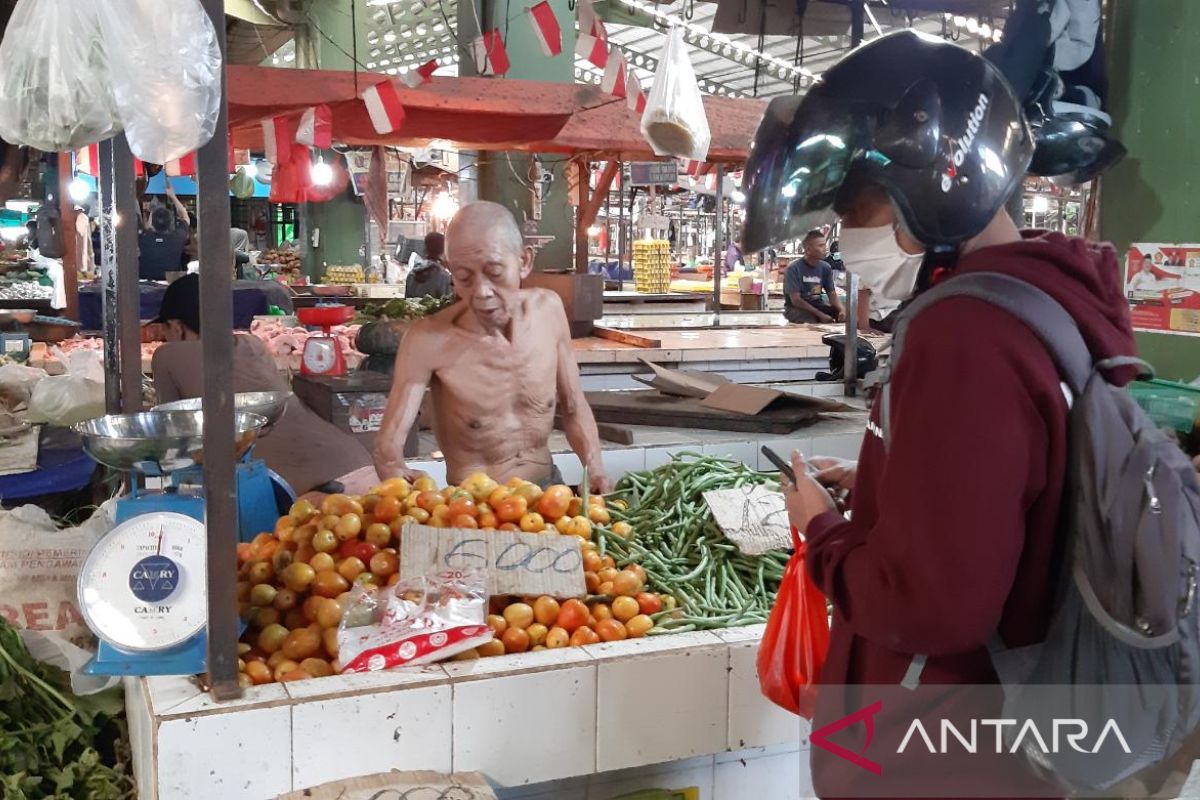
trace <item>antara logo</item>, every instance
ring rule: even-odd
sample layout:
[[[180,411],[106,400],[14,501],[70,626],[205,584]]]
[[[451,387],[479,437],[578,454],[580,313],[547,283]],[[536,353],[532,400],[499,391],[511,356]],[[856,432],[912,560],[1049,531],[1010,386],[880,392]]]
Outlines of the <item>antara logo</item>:
[[[1048,755],[1063,753],[1062,740],[1071,750],[1086,754],[1096,754],[1111,735],[1126,755],[1132,751],[1115,720],[1109,719],[1101,729],[1090,748],[1087,741],[1089,729],[1086,721],[1079,719],[1054,719],[1050,724],[1050,739],[1046,738],[1033,720],[1001,719],[973,719],[966,734],[947,719],[940,720],[940,736],[936,746],[920,719],[913,719],[896,753],[904,753],[914,736],[920,736],[920,744],[913,742],[914,748],[922,744],[931,754],[948,754],[952,747],[970,753],[989,752],[987,734],[980,738],[980,728],[993,728],[994,753],[1015,753],[1022,750],[1031,750]],[[1016,733],[1006,748],[1004,730],[1011,727]]]
[[[952,186],[952,182],[958,170],[964,163],[967,151],[971,148],[977,136],[990,101],[986,93],[981,93],[978,98],[976,106],[967,120],[967,129],[964,135],[954,140],[953,165],[942,175],[941,188],[943,192],[948,192]]]

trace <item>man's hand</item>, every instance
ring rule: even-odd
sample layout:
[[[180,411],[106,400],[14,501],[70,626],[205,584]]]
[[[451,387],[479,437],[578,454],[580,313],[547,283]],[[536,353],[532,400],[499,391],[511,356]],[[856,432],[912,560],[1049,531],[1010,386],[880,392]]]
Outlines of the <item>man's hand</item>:
[[[844,309],[839,309],[837,313],[837,322],[845,322],[846,318],[846,313]]]
[[[790,523],[803,535],[814,518],[828,511],[838,511],[835,502],[826,489],[812,477],[808,475],[805,462],[798,452],[792,452],[791,463],[798,482],[793,486],[786,477],[781,475],[781,489],[784,497]]]
[[[613,487],[612,481],[609,478],[603,471],[594,472],[589,470],[588,476],[589,480],[589,492],[592,494],[602,495],[607,494],[612,491]]]
[[[169,177],[164,175],[164,179],[165,191],[166,195],[170,198],[175,198],[175,193],[173,187],[170,181]]]
[[[856,478],[857,462],[844,459],[828,457],[813,457],[807,461],[817,472],[814,477],[821,484],[826,487],[840,489],[848,492],[853,490]]]
[[[825,324],[830,323],[834,321],[832,317],[823,313],[819,312],[816,314],[817,318],[817,322],[820,324]]]

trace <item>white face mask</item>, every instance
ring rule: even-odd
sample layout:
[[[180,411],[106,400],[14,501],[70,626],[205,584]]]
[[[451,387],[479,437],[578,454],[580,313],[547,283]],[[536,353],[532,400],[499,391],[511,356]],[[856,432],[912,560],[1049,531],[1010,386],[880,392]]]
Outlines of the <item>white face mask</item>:
[[[879,227],[861,228],[842,228],[839,238],[840,251],[847,269],[860,277],[863,286],[879,298],[899,302],[907,299],[912,295],[925,253],[907,254],[897,243],[893,225]]]

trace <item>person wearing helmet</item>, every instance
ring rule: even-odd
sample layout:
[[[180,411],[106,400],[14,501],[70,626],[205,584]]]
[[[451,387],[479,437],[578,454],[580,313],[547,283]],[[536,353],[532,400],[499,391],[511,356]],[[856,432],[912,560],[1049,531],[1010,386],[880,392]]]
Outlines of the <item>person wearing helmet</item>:
[[[874,403],[857,464],[814,459],[818,479],[808,478],[802,457],[793,455],[797,484],[784,489],[790,519],[806,536],[806,568],[834,607],[830,649],[821,671],[814,732],[877,699],[851,685],[958,687],[936,711],[943,719],[961,713],[967,687],[997,683],[987,644],[997,637],[1008,649],[1040,642],[1051,614],[1063,551],[1056,527],[1066,480],[1068,398],[1053,360],[1031,329],[1006,312],[982,300],[953,296],[926,309],[908,325],[903,355],[890,377],[886,444],[880,403]],[[876,39],[845,56],[804,96],[771,101],[752,146],[742,189],[747,193],[746,247],[759,250],[842,215],[841,250],[848,270],[861,275],[867,289],[906,304],[926,288],[970,272],[995,271],[1030,283],[1053,296],[1073,317],[1096,359],[1136,352],[1114,249],[1054,233],[1022,234],[1004,209],[1030,164],[1034,143],[1019,102],[995,65],[956,45],[907,30]],[[883,712],[872,719],[873,737],[887,744],[870,747],[862,729],[841,743],[844,752],[865,753],[877,763],[889,751],[881,776],[820,746],[811,750],[814,785],[820,796],[1055,796],[1056,790],[1037,780],[1006,749],[957,760],[928,753],[923,744],[895,755],[908,723],[928,709],[915,709],[915,694],[902,689],[883,700]],[[850,489],[851,520],[838,513],[825,485]]]

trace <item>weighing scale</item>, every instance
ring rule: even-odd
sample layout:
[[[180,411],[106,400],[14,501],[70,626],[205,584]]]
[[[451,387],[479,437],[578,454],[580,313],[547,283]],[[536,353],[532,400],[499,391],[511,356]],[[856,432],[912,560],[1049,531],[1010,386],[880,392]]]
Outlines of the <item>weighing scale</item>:
[[[306,326],[323,328],[323,335],[311,335],[307,340],[302,354],[301,375],[342,376],[347,372],[345,359],[338,341],[331,333],[331,328],[336,325],[344,324],[353,318],[355,310],[352,306],[341,304],[320,304],[312,307],[297,309],[296,315],[300,323]]]
[[[203,411],[155,411],[138,414],[111,415],[76,425],[85,451],[100,463],[125,472],[170,479],[170,485],[161,492],[139,491],[135,478],[131,495],[117,502],[115,527],[102,537],[83,562],[78,581],[79,605],[85,621],[99,639],[98,654],[82,669],[86,675],[194,675],[205,671],[207,606],[206,566],[207,542],[201,488],[186,484],[197,479],[203,459],[202,439]],[[248,453],[269,419],[262,415],[239,410],[235,415],[235,454],[240,457]],[[284,397],[274,418],[281,414],[288,393],[278,393]]]

